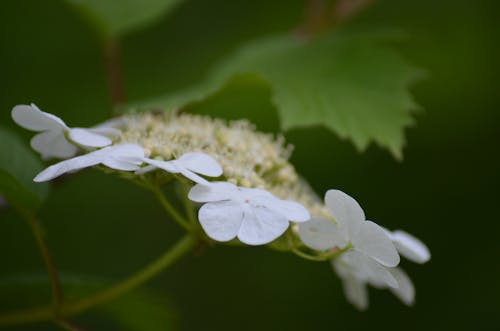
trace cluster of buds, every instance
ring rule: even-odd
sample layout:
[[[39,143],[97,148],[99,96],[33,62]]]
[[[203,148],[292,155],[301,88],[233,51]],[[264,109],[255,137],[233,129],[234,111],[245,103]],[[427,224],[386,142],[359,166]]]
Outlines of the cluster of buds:
[[[70,128],[60,118],[40,110],[34,105],[17,105],[12,111],[12,117],[17,124],[27,129],[38,132],[31,141],[31,145],[44,159],[57,158],[63,160],[48,167],[33,179],[37,182],[48,181],[67,173],[94,166],[157,186],[175,179],[191,185],[186,197],[198,206],[198,222],[209,240],[220,242],[236,241],[249,245],[265,245],[291,251],[299,256],[313,260],[330,261],[334,270],[342,280],[347,299],[360,310],[368,307],[367,285],[389,289],[407,305],[414,303],[414,287],[406,273],[399,267],[400,255],[420,264],[430,260],[429,250],[420,240],[402,231],[390,231],[365,218],[363,210],[353,198],[338,190],[327,190],[323,203],[289,161],[292,149],[282,138],[259,132],[247,121],[230,122],[197,115],[170,113],[146,113],[122,116],[91,128]]]

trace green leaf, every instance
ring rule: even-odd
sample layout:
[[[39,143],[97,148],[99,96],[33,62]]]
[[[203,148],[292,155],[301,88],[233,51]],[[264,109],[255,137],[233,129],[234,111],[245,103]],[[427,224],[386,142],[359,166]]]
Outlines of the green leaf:
[[[32,214],[39,208],[48,191],[48,185],[32,182],[35,175],[43,169],[43,165],[34,153],[23,143],[18,138],[15,134],[0,126],[0,195],[4,196],[10,203],[22,212]]]
[[[65,0],[71,5],[75,7],[101,35],[105,39],[110,39],[119,37],[133,30],[141,28],[155,21],[175,7],[181,0]]]
[[[167,331],[176,329],[177,316],[166,298],[160,297],[142,289],[135,289],[111,301],[92,308],[86,315],[93,314],[95,319],[103,319],[102,323],[111,321],[119,330],[130,331]],[[51,299],[50,283],[47,276],[38,274],[32,275],[18,275],[10,277],[4,277],[0,279],[0,310],[5,311],[20,310],[35,306],[50,305]],[[74,301],[101,290],[112,284],[102,280],[90,277],[62,274],[61,281],[66,300]]]
[[[345,139],[350,139],[361,152],[372,142],[389,149],[396,158],[401,158],[404,144],[404,129],[413,124],[411,111],[418,108],[407,88],[420,76],[420,71],[407,64],[398,53],[381,43],[390,38],[393,34],[338,31],[311,41],[303,40],[291,35],[275,37],[250,43],[240,48],[233,56],[219,64],[204,82],[190,89],[173,93],[141,105],[170,109],[182,107],[190,102],[204,99],[208,95],[215,93],[230,78],[238,74],[247,73],[257,74],[269,84],[272,92],[272,101],[279,113],[283,129],[323,125]]]

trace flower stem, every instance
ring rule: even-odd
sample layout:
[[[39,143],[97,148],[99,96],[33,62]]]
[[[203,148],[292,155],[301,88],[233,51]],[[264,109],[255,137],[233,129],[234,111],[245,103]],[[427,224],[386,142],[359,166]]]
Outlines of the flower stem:
[[[328,259],[323,256],[319,256],[307,254],[308,253],[303,252],[296,248],[295,247],[292,251],[294,254],[305,259],[312,261],[325,261]]]
[[[160,187],[155,187],[151,189],[161,204],[164,208],[172,217],[177,223],[189,232],[193,229],[192,228],[191,224],[184,219],[170,203],[165,197]]]
[[[300,248],[295,247],[291,250],[294,254],[305,259],[313,261],[325,261],[330,260],[334,258],[336,258],[344,253],[353,247],[352,243],[350,243],[341,249],[336,247],[336,248],[331,249],[328,253],[320,255],[312,255],[304,252],[299,249]]]
[[[193,248],[196,243],[196,239],[188,234],[180,240],[170,249],[157,259],[145,268],[117,284],[102,291],[73,302],[65,302],[60,305],[58,312],[58,316],[65,317],[78,314],[95,306],[112,300],[144,283],[171,265]],[[0,315],[0,325],[9,325],[45,321],[54,319],[54,312],[51,306],[44,306]]]
[[[53,301],[55,310],[57,311],[59,306],[62,304],[63,297],[60,283],[58,273],[55,266],[53,259],[47,244],[44,238],[44,234],[37,219],[33,217],[26,217],[26,219],[31,228],[37,242],[49,276],[51,285]]]
[[[189,189],[190,189],[189,185],[185,182],[182,183],[183,191],[183,202],[186,213],[187,216],[189,221],[193,224],[195,224],[197,219],[193,204],[187,197],[188,197]]]

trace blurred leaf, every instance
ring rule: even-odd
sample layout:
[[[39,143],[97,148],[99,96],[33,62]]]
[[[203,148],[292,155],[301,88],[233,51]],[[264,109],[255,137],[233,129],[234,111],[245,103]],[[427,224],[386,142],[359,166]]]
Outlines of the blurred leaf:
[[[199,102],[194,102],[186,106],[184,110],[190,113],[205,115],[225,119],[230,121],[234,120],[247,119],[258,128],[259,131],[268,132],[279,132],[279,120],[276,108],[270,101],[271,93],[268,83],[259,76],[248,74],[244,74],[235,76],[225,83],[218,91]]]
[[[123,0],[119,1],[113,0],[65,0],[71,5],[75,7],[93,26],[101,35],[105,39],[120,37],[130,31],[141,28],[153,22],[167,12],[175,7],[181,0]]]
[[[288,129],[322,124],[342,137],[350,139],[359,150],[364,150],[371,141],[390,150],[395,157],[401,158],[404,141],[404,128],[414,123],[411,113],[417,106],[407,88],[419,75],[419,71],[409,65],[394,51],[379,43],[390,38],[393,34],[338,31],[332,34],[310,41],[303,40],[293,36],[279,36],[253,42],[243,46],[231,57],[217,66],[207,80],[197,86],[139,105],[145,107],[162,107],[168,110],[184,106],[190,102],[204,99],[208,95],[215,93],[227,80],[237,74],[250,73],[260,75],[269,85],[272,91],[272,100],[280,115],[282,129]]]
[[[166,331],[175,329],[176,317],[166,298],[159,298],[144,290],[136,289],[119,297],[114,300],[91,309],[90,313],[95,312],[108,320],[112,320],[122,331]],[[38,305],[50,304],[50,284],[48,278],[43,275],[17,275],[13,277],[0,279],[0,306],[2,310],[23,309]],[[101,280],[78,276],[62,275],[61,279],[66,299],[75,300],[103,289],[110,284]]]
[[[167,300],[157,298],[150,293],[137,290],[126,294],[117,300],[105,305],[100,308],[105,314],[109,316],[125,329],[132,331],[166,331],[176,329],[176,320],[175,315],[165,302]]]
[[[48,191],[48,185],[33,182],[33,178],[43,167],[40,161],[31,150],[20,141],[16,135],[4,128],[0,128],[0,194],[4,196],[10,203],[23,212],[30,213],[34,213],[40,206]]]

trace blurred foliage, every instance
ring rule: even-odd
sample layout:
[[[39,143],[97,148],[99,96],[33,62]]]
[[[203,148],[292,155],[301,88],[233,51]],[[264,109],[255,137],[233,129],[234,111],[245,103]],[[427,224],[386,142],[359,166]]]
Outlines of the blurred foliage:
[[[7,201],[23,213],[33,215],[40,206],[42,201],[46,196],[48,192],[48,184],[39,185],[33,182],[33,176],[43,169],[43,165],[33,151],[32,151],[14,134],[8,130],[0,127],[0,195],[7,199]]]
[[[131,31],[143,28],[158,19],[162,16],[167,14],[169,10],[173,9],[180,0],[127,0],[118,2],[114,0],[65,0],[71,5],[75,7],[84,17],[88,19],[90,25],[94,27],[99,35],[105,40],[118,38]]]
[[[500,161],[498,154],[500,97],[498,90],[500,47],[499,5],[494,1],[409,1],[381,0],[352,23],[367,27],[395,27],[403,29],[409,38],[396,46],[413,64],[428,71],[428,77],[411,90],[426,112],[418,114],[418,126],[409,130],[404,162],[399,163],[371,144],[363,155],[346,142],[319,126],[291,129],[285,135],[295,146],[293,162],[319,193],[331,188],[339,188],[356,196],[371,218],[390,228],[401,227],[423,239],[433,251],[433,261],[424,267],[403,265],[417,284],[417,305],[408,310],[387,292],[371,291],[371,308],[361,315],[345,302],[340,286],[327,264],[318,264],[259,248],[217,248],[196,253],[204,256],[185,259],[149,284],[156,299],[171,298],[182,330],[212,329],[223,330],[310,330],[337,329],[432,330],[496,330],[499,324],[500,279],[497,210]],[[0,11],[0,125],[13,128],[9,110],[16,104],[33,102],[65,119],[70,126],[89,126],[107,118],[109,110],[101,47],[90,24],[65,1],[5,0]],[[132,103],[183,90],[207,79],[216,66],[253,40],[290,32],[303,20],[303,1],[193,0],[177,4],[171,12],[144,28],[141,21],[134,28],[123,27],[122,58],[127,96]],[[57,182],[40,213],[58,269],[66,273],[119,279],[147,264],[180,235],[180,229],[167,220],[150,195],[123,181],[91,170]],[[229,118],[249,117],[260,129],[275,133],[283,123],[278,114],[275,91],[263,76],[245,75],[236,77],[207,99],[189,104],[188,111]],[[29,229],[11,208],[0,209],[0,231],[1,276],[42,274],[43,265]],[[125,328],[118,320],[91,312],[78,317],[75,322],[90,330],[112,330]],[[49,289],[32,291],[21,298],[25,306],[50,301]],[[52,324],[18,327],[11,330],[53,330]],[[0,302],[3,311],[12,308],[15,303],[2,295]],[[144,304],[127,310],[140,314],[149,310],[146,299]],[[27,151],[29,135],[16,127]]]
[[[105,304],[97,306],[91,314],[92,318],[102,322],[108,320],[114,321],[120,329],[132,331],[163,331],[174,330],[177,319],[169,302],[164,296],[159,298],[146,291],[134,290],[118,298]],[[48,277],[34,274],[28,275],[13,275],[9,278],[0,279],[0,293],[2,300],[1,306],[9,302],[9,308],[26,306],[26,301],[40,305],[45,303],[39,299],[49,294],[47,290]],[[110,286],[109,282],[80,276],[63,275],[61,282],[67,299],[74,299],[81,298]]]

